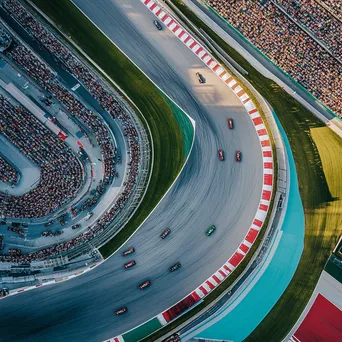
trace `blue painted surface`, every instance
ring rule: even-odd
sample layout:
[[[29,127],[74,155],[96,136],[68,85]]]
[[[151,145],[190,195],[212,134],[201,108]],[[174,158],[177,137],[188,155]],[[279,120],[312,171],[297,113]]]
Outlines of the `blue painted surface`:
[[[219,321],[199,334],[197,337],[202,338],[233,341],[237,342],[242,341],[252,332],[268,313],[280,297],[286,288],[294,274],[299,262],[304,246],[304,213],[299,191],[295,165],[289,142],[283,129],[278,119],[275,114],[276,120],[285,144],[288,157],[291,176],[288,205],[282,228],[283,233],[276,251],[269,265],[262,276],[246,296],[235,308]]]

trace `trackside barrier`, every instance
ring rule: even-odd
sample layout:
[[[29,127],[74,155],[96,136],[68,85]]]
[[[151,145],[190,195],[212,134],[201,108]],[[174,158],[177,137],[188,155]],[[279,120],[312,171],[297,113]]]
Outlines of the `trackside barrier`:
[[[167,10],[160,6],[157,0],[140,0],[155,16],[205,64],[234,92],[244,106],[252,121],[259,139],[263,160],[263,181],[262,192],[259,206],[252,223],[244,239],[236,251],[224,265],[191,293],[180,301],[165,311],[156,316],[162,325],[166,325],[174,319],[194,306],[212,291],[236,269],[248,252],[255,241],[263,225],[269,210],[273,190],[274,178],[274,165],[272,147],[268,132],[261,116],[257,108],[250,97],[234,78],[225,69],[197,40],[188,33],[174,17],[169,14]],[[125,334],[116,337],[124,340]],[[116,339],[111,339],[107,341],[113,341]]]
[[[11,296],[31,290],[44,286],[50,285],[62,282],[69,280],[89,271],[93,268],[101,264],[103,261],[95,263],[86,269],[79,271],[78,271],[73,274],[66,276],[47,281],[42,281],[41,283],[34,285],[21,288],[10,292],[7,296],[1,297],[0,296],[0,300],[5,298],[9,296]]]

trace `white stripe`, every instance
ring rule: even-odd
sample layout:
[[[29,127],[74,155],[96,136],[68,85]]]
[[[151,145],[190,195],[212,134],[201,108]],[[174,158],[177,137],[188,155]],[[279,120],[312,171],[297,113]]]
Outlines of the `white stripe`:
[[[224,67],[223,69],[221,66],[216,70],[216,74],[219,75],[224,71]]]
[[[273,164],[273,158],[271,157],[263,157],[263,161],[266,162],[272,162]]]
[[[184,44],[184,42],[189,35],[184,31],[185,32],[181,38],[179,39],[183,42]]]
[[[267,135],[260,136],[258,135],[260,141],[269,140],[269,136]]]
[[[221,275],[221,274],[218,270],[215,274],[216,278],[217,276],[222,282],[225,278],[225,277]]]
[[[263,184],[262,189],[263,190],[267,190],[272,191],[272,186]]]
[[[202,59],[202,57],[206,52],[207,51],[203,50],[199,53],[198,54],[199,58]]]
[[[265,129],[266,128],[264,124],[262,123],[260,124],[255,126],[255,128],[257,131],[263,129]]]
[[[252,245],[251,243],[246,240],[245,241],[244,239],[243,244],[250,248]]]
[[[178,35],[184,30],[182,28],[178,28],[175,33],[176,36],[178,37]],[[178,39],[179,39],[180,38],[178,38]]]
[[[218,284],[216,280],[211,276],[208,280],[209,281],[216,287]]]
[[[209,64],[209,68],[212,69],[218,65],[218,63],[214,60]]]
[[[151,8],[154,3],[154,1],[150,1],[146,6],[147,7],[150,9],[150,6]]]
[[[250,115],[251,119],[254,119],[260,117],[260,116],[259,112],[256,112]]]
[[[233,90],[235,93],[236,94],[240,91],[244,89],[239,85]]]
[[[163,11],[159,14],[158,18],[159,17],[161,20],[163,18],[166,13]]]
[[[264,174],[273,174],[273,169],[264,169]]]
[[[161,7],[157,6],[151,11],[155,14],[161,9],[159,8]]]
[[[228,83],[228,86],[231,88],[237,83],[234,79],[232,81]]]
[[[162,314],[163,313],[161,313],[157,315],[157,318],[160,323],[160,324],[164,326],[168,324],[168,322],[167,322]]]
[[[247,254],[239,248],[238,249],[237,251],[241,254],[245,256]]]
[[[246,93],[244,93],[244,94],[240,96],[240,98],[241,102],[242,102],[248,99],[249,97],[250,96]]]
[[[211,292],[211,290],[209,286],[204,282],[202,285],[207,291],[207,292]]]
[[[227,267],[228,265],[229,269],[234,270],[235,268],[233,265],[228,262],[226,264]]]
[[[270,146],[264,146],[266,147],[262,147],[262,150],[266,152],[267,151],[271,151],[272,153],[272,147]]]
[[[167,17],[167,18],[164,22],[165,25],[167,26],[172,20],[170,17]]]
[[[169,27],[170,31],[172,31],[177,25],[174,21]]]
[[[196,44],[192,49],[192,50],[195,54],[200,47],[200,45],[196,43]]]
[[[191,37],[186,44],[186,46],[190,47],[190,46],[194,41]]]
[[[248,113],[255,108],[254,104],[251,100],[251,99],[243,105],[245,106],[245,107]]]
[[[223,81],[225,81],[230,77],[232,76],[227,72],[222,78]]]

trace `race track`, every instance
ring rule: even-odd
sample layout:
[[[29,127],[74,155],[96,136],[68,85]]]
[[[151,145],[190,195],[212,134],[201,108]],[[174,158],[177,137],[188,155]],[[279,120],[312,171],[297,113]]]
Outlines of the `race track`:
[[[98,2],[90,0],[75,0],[85,13],[161,88],[185,110],[196,122],[196,138],[191,156],[179,179],[158,207],[124,248],[134,246],[137,252],[131,257],[125,258],[118,253],[92,271],[72,280],[7,298],[0,302],[1,319],[0,323],[1,341],[100,341],[124,332],[154,316],[181,299],[226,262],[242,241],[254,217],[261,195],[263,168],[259,141],[250,118],[236,96],[190,51],[165,28],[160,32],[153,25],[154,16],[137,0],[102,0]],[[117,318],[112,311],[123,306],[128,306],[128,313]],[[142,292],[136,287],[148,278],[153,284]],[[206,84],[200,86],[195,75],[198,70],[206,78]],[[182,268],[173,273],[168,272],[169,267],[178,261],[182,264]],[[212,236],[208,237],[204,233],[212,223],[218,228]],[[172,233],[164,241],[158,236],[168,226]],[[123,264],[133,259],[138,263],[132,269],[124,270]],[[235,163],[235,150],[242,150],[242,163]],[[225,151],[225,161],[220,163],[217,152],[220,147]],[[228,130],[227,117],[233,117],[235,125],[234,130]]]

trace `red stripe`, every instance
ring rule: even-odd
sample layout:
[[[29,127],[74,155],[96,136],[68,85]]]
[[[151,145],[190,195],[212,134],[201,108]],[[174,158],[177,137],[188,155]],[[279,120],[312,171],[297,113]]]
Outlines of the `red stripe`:
[[[273,169],[273,163],[271,162],[265,162],[264,165],[264,169]]]
[[[151,12],[157,5],[155,2],[150,8]]]
[[[233,271],[231,270],[230,269],[227,265],[222,266],[225,268],[223,269],[225,269],[229,272],[231,273]]]
[[[267,190],[264,190],[262,195],[262,199],[264,200],[268,200],[269,201],[271,197],[271,191]]]
[[[227,277],[226,273],[221,270],[217,271],[225,278]]]
[[[272,157],[272,151],[264,151],[263,154],[264,157]]]
[[[199,287],[199,289],[204,293],[202,294],[207,295],[208,293],[208,291],[202,286]]]
[[[259,207],[259,209],[265,211],[265,213],[268,209],[268,205],[262,204],[260,204]]]
[[[184,41],[185,45],[191,38],[189,35]]]
[[[169,27],[175,22],[172,18],[170,22],[169,23],[169,24],[166,25]]]
[[[257,131],[258,135],[260,136],[267,135],[267,133],[266,129],[261,129]]]
[[[261,227],[263,223],[263,222],[258,219],[254,219],[253,224],[259,227]]]
[[[218,63],[213,69],[214,73],[215,72],[219,69],[220,65]]]
[[[264,177],[264,184],[267,185],[272,185],[273,181],[273,175],[271,174],[265,174]]]
[[[196,52],[197,56],[203,49],[201,46]]]
[[[221,282],[221,280],[215,275],[213,275],[212,277],[219,285]]]
[[[233,79],[233,77],[229,77],[225,82],[227,84],[229,84]]]
[[[241,97],[244,93],[245,95],[245,93],[244,89],[241,89],[237,94],[238,97]]]
[[[164,22],[164,21],[169,17],[166,13],[161,20]]]
[[[175,33],[179,28],[179,27],[177,24],[174,29],[172,31]]]
[[[150,1],[151,0],[145,0],[144,4],[147,5]]]
[[[185,31],[182,30],[178,36],[179,40],[185,33]]]
[[[211,290],[215,288],[215,286],[208,280],[207,279],[206,283],[209,287]]]
[[[261,117],[257,117],[251,120],[253,121],[253,122],[255,126],[256,126],[263,123],[262,118]]]
[[[258,231],[253,228],[250,228],[250,229],[245,239],[252,244],[253,244],[258,234]]]
[[[210,58],[206,64],[209,66],[209,65],[213,60],[213,58]]]
[[[171,320],[169,316],[167,311],[165,312],[162,313],[162,314],[164,318],[166,321],[166,322],[170,322]]]
[[[241,244],[239,248],[245,253],[247,253],[249,249],[249,247],[244,244]]]
[[[204,60],[208,55],[208,53],[205,53],[202,57],[201,59]]]
[[[233,90],[239,86],[239,84],[237,83],[235,84],[230,88]]]
[[[198,43],[195,41],[188,47],[191,49]]]
[[[114,340],[115,342],[119,342],[119,339],[115,337]]]
[[[156,13],[155,15],[158,16],[159,16],[159,15],[162,11],[162,9],[159,9]]]
[[[243,258],[244,257],[241,253],[237,252],[235,252],[235,254],[229,259],[229,263],[235,267],[238,265]]]
[[[201,299],[199,295],[198,295],[196,291],[193,291],[195,292],[191,292],[193,293],[191,294],[193,298],[197,301],[199,301]]]
[[[263,140],[265,141],[261,141],[262,148],[263,147],[270,146],[270,141],[268,140]]]
[[[244,104],[248,102],[249,100],[250,102],[250,98],[248,98],[244,100],[243,101],[242,103]]]
[[[228,72],[224,71],[218,76],[221,78]]]
[[[251,115],[257,112],[258,110],[256,108],[250,111],[249,112],[250,116]]]

